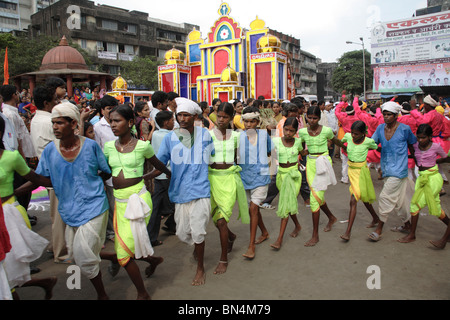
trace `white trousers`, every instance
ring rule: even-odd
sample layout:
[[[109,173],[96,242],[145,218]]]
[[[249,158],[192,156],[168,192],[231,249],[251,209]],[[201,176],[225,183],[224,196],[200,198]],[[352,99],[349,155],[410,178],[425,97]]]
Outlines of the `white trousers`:
[[[206,230],[211,214],[211,205],[210,198],[202,198],[200,199],[194,200],[187,203],[179,204],[175,204],[175,214],[174,216],[176,224],[176,234],[180,240],[190,245],[203,243],[205,240]]]

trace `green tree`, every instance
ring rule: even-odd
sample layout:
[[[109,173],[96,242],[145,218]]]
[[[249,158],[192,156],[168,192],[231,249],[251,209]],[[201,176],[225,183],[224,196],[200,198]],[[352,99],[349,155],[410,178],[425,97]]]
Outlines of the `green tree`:
[[[42,35],[32,39],[26,36],[21,35],[17,36],[7,33],[0,33],[0,56],[2,60],[0,64],[0,79],[3,84],[4,74],[3,70],[4,66],[3,64],[6,48],[8,46],[8,58],[10,82],[12,77],[25,73],[38,71],[41,65],[44,55],[53,48],[59,45],[60,39]],[[78,50],[83,56],[88,66],[92,63],[91,62],[86,52],[77,45],[69,42],[69,45]],[[25,88],[27,84],[24,83]]]
[[[137,56],[131,61],[121,61],[120,64],[121,75],[128,83],[128,85],[133,85],[137,87],[144,87],[156,91],[158,88],[158,67],[161,63],[153,57],[149,56],[141,57]]]
[[[338,61],[338,66],[333,73],[332,82],[333,89],[337,92],[345,90],[353,95],[364,93],[364,80],[363,76],[364,72],[363,63],[363,50],[358,50],[345,53],[342,56]],[[366,90],[371,87],[373,80],[373,71],[371,68],[371,54],[366,50],[364,50],[366,66],[365,70],[366,84]]]

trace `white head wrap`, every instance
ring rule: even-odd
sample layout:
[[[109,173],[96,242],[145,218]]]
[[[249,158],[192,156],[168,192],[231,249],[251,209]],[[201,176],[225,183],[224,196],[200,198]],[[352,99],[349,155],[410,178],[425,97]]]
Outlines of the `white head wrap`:
[[[242,115],[242,119],[244,120],[248,120],[255,119],[260,120],[260,113],[256,112],[251,112],[253,113],[247,113]]]
[[[180,98],[175,98],[175,99],[177,106],[177,114],[184,112],[194,115],[198,115],[202,114],[202,110],[199,105],[195,102],[191,100],[185,98],[179,97]]]
[[[425,103],[433,107],[436,107],[440,104],[432,98],[431,95],[429,95],[425,97],[424,102]]]
[[[400,113],[402,108],[400,105],[392,101],[389,101],[382,105],[381,109],[383,110],[381,111],[387,111],[396,114]]]
[[[75,105],[70,102],[62,102],[54,107],[52,110],[51,117],[52,119],[62,117],[68,117],[80,123],[80,113],[78,109]]]

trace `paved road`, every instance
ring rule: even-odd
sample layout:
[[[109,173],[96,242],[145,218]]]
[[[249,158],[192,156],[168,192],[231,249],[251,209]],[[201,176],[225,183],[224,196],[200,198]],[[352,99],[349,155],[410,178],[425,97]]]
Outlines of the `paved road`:
[[[195,264],[192,256],[193,248],[182,243],[177,238],[162,231],[160,239],[165,243],[155,248],[155,253],[165,259],[151,278],[145,279],[145,284],[153,300],[267,300],[402,300],[406,299],[431,300],[450,299],[450,279],[446,274],[449,265],[450,245],[444,250],[434,250],[427,240],[440,238],[445,230],[444,224],[434,217],[421,215],[415,243],[402,244],[395,241],[402,235],[388,230],[400,223],[399,217],[392,216],[386,225],[382,240],[376,244],[367,239],[369,231],[366,227],[371,218],[360,202],[350,242],[345,243],[338,237],[345,231],[346,223],[341,223],[348,218],[349,200],[348,185],[340,183],[327,191],[326,198],[329,206],[339,221],[330,233],[320,232],[320,242],[314,247],[305,247],[304,243],[309,240],[312,232],[312,215],[301,199],[299,220],[303,228],[298,238],[288,237],[294,225],[289,222],[284,244],[280,251],[275,251],[269,246],[278,236],[280,221],[272,210],[263,210],[262,214],[271,238],[257,247],[256,257],[252,262],[241,257],[248,245],[249,226],[240,224],[235,213],[229,226],[238,237],[229,258],[228,271],[222,275],[212,274],[220,258],[219,235],[211,221],[206,241],[205,265],[207,274],[206,285],[199,287],[190,286],[195,272]],[[58,282],[55,287],[53,300],[94,300],[96,295],[88,280],[82,277],[81,289],[68,290],[66,283],[68,278],[67,265],[54,264],[49,254],[45,253],[34,264],[43,270],[35,277],[58,276]],[[101,268],[106,289],[112,300],[133,300],[137,296],[134,287],[123,269],[114,279],[107,273],[108,261],[102,261]],[[30,213],[38,216],[39,221],[34,230],[50,240],[50,221],[47,212],[37,211]],[[19,288],[18,292],[22,300],[43,300],[43,291],[38,288]],[[377,266],[381,276],[379,289],[368,289],[367,280],[373,275],[370,266]],[[450,185],[444,185],[448,194],[442,197],[442,207],[450,214]],[[377,193],[381,190],[382,184],[371,171]],[[334,166],[338,180],[341,162],[337,158]],[[320,231],[326,225],[326,218],[322,213]],[[108,242],[105,250],[113,250],[112,242]],[[147,264],[139,262],[142,273]]]

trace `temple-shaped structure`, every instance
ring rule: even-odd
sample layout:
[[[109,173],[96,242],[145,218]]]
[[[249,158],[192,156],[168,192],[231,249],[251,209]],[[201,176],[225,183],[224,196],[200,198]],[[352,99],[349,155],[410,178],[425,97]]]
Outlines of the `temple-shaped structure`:
[[[219,9],[219,18],[215,22],[205,40],[199,31],[194,29],[188,36],[186,44],[186,54],[176,49],[168,51],[165,58],[166,64],[159,67],[159,90],[166,91],[174,91],[183,97],[198,101],[206,101],[211,105],[213,99],[219,98],[223,101],[228,101],[235,98],[242,100],[263,96],[268,100],[282,100],[292,98],[290,80],[289,55],[281,49],[281,41],[275,36],[269,34],[269,29],[265,27],[265,22],[257,17],[250,25],[250,30],[244,30],[239,25],[230,15],[231,10],[228,3],[222,2]]]

